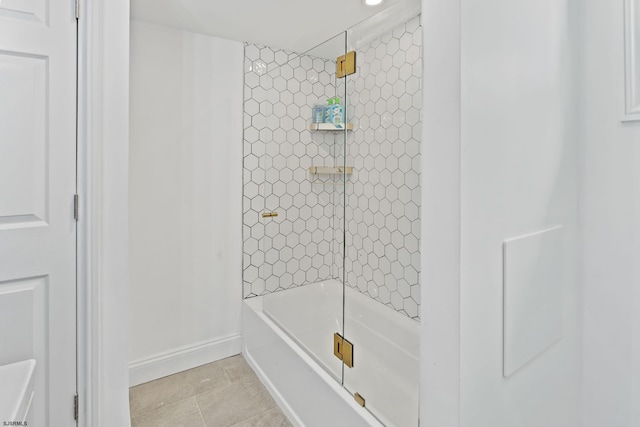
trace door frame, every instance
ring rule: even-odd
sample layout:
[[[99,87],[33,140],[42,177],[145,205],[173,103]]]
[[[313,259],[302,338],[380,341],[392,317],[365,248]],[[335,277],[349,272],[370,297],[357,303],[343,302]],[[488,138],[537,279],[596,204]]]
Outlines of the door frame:
[[[129,0],[79,0],[80,4],[80,18],[78,24],[78,190],[79,197],[77,300],[77,347],[79,410],[78,426],[129,426],[128,395],[122,391],[128,389],[128,329],[128,158]]]

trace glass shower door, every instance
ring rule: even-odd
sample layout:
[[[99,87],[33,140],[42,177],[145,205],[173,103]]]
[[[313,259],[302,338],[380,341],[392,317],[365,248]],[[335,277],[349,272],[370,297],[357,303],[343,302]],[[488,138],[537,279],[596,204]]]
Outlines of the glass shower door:
[[[356,52],[357,63],[356,72],[345,78],[349,121],[353,122],[354,130],[347,136],[346,163],[354,168],[346,187],[345,234],[346,240],[344,334],[354,345],[354,366],[344,370],[343,385],[367,409],[386,426],[418,426],[419,350],[420,253],[419,248],[420,224],[420,172],[421,40],[420,16],[400,7],[389,9],[349,30],[349,47]]]
[[[349,31],[338,36],[303,54],[247,44],[245,84],[245,257],[244,296],[262,295],[264,312],[375,417],[387,426],[416,426],[418,422],[419,271],[420,199],[420,127],[421,31],[419,15],[407,15],[407,7],[398,7],[400,18],[391,8]],[[355,52],[355,69],[350,63],[350,51]]]
[[[336,57],[344,55],[345,37],[343,33],[302,55],[263,47],[254,52],[247,84],[249,91],[245,96],[248,105],[244,138],[250,150],[251,169],[245,177],[255,183],[255,198],[251,200],[251,213],[256,216],[258,235],[256,251],[250,261],[256,260],[258,279],[255,294],[264,295],[264,312],[328,372],[342,384],[342,361],[334,354],[335,334],[343,335],[343,237],[345,177],[344,158],[345,140],[344,107],[346,86],[336,78]]]

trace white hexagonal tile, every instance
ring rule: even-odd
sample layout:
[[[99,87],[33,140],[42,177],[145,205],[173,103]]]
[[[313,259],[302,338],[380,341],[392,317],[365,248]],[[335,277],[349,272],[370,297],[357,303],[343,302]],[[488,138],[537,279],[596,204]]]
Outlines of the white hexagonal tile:
[[[410,221],[405,217],[402,217],[398,219],[398,231],[405,236],[411,234],[412,222]]]
[[[286,52],[281,50],[277,50],[274,55],[274,59],[277,64],[282,65],[288,61],[288,56]]]
[[[271,276],[272,276],[272,265],[268,263],[266,263],[266,255],[265,258],[265,262],[264,262],[258,267],[259,273],[259,277],[265,279]]]
[[[263,47],[260,51],[260,58],[267,63],[272,62],[274,61],[275,57],[274,52],[271,48],[267,47]]]
[[[258,59],[260,56],[260,49],[257,45],[251,44],[247,44],[245,47],[245,56],[251,61]]]
[[[260,77],[258,74],[254,73],[249,73],[245,74],[245,84],[250,88],[255,88],[259,86],[260,86]]]
[[[299,286],[305,283],[305,272],[302,270],[298,269],[294,274],[293,272],[293,283],[295,286]]]
[[[410,294],[411,288],[408,282],[403,278],[398,278],[397,290],[401,297],[406,298],[410,298]],[[393,273],[393,265],[392,267],[392,275]]]
[[[376,74],[376,77],[375,82],[378,87],[382,87],[388,81],[387,78],[386,74],[384,70],[382,70]]]
[[[421,46],[422,42],[422,28],[420,27],[413,32],[413,44],[417,46]]]
[[[404,247],[398,250],[398,260],[401,264],[403,267],[407,267],[411,265],[411,253],[405,248],[407,247]],[[406,280],[406,274],[404,277]]]
[[[409,316],[413,318],[418,317],[418,306],[415,301],[411,298],[405,298],[404,301],[404,309],[407,313]]]
[[[307,97],[304,93],[300,92],[296,92],[295,94],[294,92],[293,102],[297,105],[302,108],[309,108],[309,104],[307,101]],[[310,116],[310,110],[306,110],[309,111],[309,118]]]
[[[382,303],[386,304],[390,303],[390,294],[389,290],[385,287],[379,287],[378,292],[378,298]]]
[[[260,267],[264,264],[265,258],[265,254],[263,250],[261,249],[250,256],[251,264],[259,268]],[[264,242],[264,236],[260,241],[260,242]]]
[[[413,38],[411,33],[406,32],[400,37],[399,42],[399,49],[406,51],[408,49],[412,46],[413,42]]]
[[[370,100],[375,101],[379,99],[381,95],[381,91],[380,87],[376,86],[372,87],[369,92]]]
[[[410,108],[407,112],[406,117],[407,123],[413,126],[413,125],[417,124],[420,120],[420,112],[415,108]]]
[[[398,50],[393,56],[393,65],[394,67],[399,68],[404,64],[406,63],[406,52],[402,50]]]
[[[291,64],[292,63],[287,63],[280,68],[280,71],[281,75],[285,80],[290,81],[293,77],[294,70]]]
[[[331,82],[331,77],[329,73],[325,71],[320,71],[318,74],[318,80],[319,82],[322,86],[324,89],[324,86],[329,85]]]
[[[269,93],[273,87],[273,77],[269,75],[264,75],[260,77],[260,86],[266,90],[267,90],[267,98]]]
[[[295,94],[296,93],[300,90],[300,83],[299,81],[294,79],[290,79],[287,83],[287,90]]]
[[[414,76],[410,76],[407,80],[406,85],[406,92],[412,95],[416,94],[420,89],[420,80],[419,78]],[[412,98],[412,106],[414,102],[413,103],[414,98]],[[421,98],[421,95],[420,97],[417,98]]]
[[[259,102],[254,99],[251,99],[245,102],[245,112],[252,116],[259,113],[260,109],[260,105]]]
[[[307,70],[311,67],[309,66],[305,66],[304,63],[308,63],[312,60],[307,56],[301,58],[302,63],[302,67],[296,67],[294,70],[294,79],[300,83],[301,83],[306,80],[307,74]]]
[[[404,305],[404,300],[400,295],[398,292],[395,291],[391,293],[391,304],[396,310],[400,310],[403,309]]]
[[[265,206],[265,201],[264,197],[260,196],[257,196],[252,199],[251,200],[251,209],[255,211],[256,212],[260,213],[264,210]]]

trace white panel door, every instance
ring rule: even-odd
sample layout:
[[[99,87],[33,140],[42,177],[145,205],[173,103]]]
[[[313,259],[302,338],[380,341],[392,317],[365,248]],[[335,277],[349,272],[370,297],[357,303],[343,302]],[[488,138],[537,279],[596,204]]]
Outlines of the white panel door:
[[[76,25],[73,0],[0,0],[0,365],[31,358],[37,359],[36,378],[31,425],[39,427],[61,427],[74,425],[73,398],[76,388],[76,296],[75,261],[76,224],[73,216],[73,196],[75,192],[75,171]],[[0,420],[0,424],[11,421],[21,420]]]

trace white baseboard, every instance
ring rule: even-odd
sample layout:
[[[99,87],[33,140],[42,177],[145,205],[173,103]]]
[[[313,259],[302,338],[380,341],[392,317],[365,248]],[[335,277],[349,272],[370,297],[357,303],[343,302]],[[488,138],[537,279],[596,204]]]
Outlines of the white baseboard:
[[[218,339],[196,343],[192,345],[180,347],[166,352],[156,354],[146,358],[133,361],[129,364],[129,383],[131,387],[186,370],[232,356],[241,353],[242,345],[241,334],[235,334],[230,336]]]

